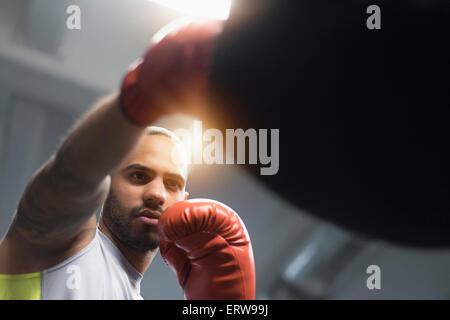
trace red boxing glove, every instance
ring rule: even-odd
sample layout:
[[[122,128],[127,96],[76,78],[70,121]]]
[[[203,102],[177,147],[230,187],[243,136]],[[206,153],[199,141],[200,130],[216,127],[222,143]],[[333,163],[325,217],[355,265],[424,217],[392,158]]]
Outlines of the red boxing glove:
[[[190,100],[194,100],[207,87],[214,41],[221,31],[223,22],[211,20],[206,21],[176,22],[163,28],[156,36],[167,32],[150,47],[142,59],[134,63],[124,79],[121,87],[120,100],[120,106],[127,118],[137,125],[146,126],[150,124],[161,116],[179,111],[190,111],[195,106],[189,106]]]
[[[183,288],[185,298],[189,300],[232,300],[243,299],[250,300],[255,299],[255,271],[252,247],[248,233],[243,223],[237,214],[230,208],[218,202],[205,199],[197,199],[178,202],[166,209],[161,216],[159,220],[158,228],[161,235],[160,250],[162,257],[177,275],[179,283]]]

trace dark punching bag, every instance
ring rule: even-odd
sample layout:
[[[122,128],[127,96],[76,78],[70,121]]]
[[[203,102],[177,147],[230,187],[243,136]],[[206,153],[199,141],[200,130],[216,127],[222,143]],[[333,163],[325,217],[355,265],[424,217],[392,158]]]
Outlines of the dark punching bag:
[[[235,1],[231,16],[219,41],[211,74],[215,104],[234,118],[226,125],[230,128],[280,129],[280,169],[276,175],[260,175],[260,166],[248,165],[244,167],[269,188],[300,208],[325,220],[365,236],[401,245],[420,247],[450,247],[448,148],[450,96],[450,13],[448,1],[413,1],[251,0]],[[380,7],[381,29],[368,29],[366,21],[372,14],[365,11],[372,3]]]

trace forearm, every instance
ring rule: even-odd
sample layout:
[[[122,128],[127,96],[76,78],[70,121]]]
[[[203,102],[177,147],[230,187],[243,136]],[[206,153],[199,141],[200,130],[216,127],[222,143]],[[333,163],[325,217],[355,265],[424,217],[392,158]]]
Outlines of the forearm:
[[[131,123],[123,114],[118,105],[118,94],[114,94],[99,101],[95,106],[79,119],[70,132],[55,155],[51,168],[48,170],[55,170],[54,176],[73,180],[72,183],[83,185],[86,189],[95,188],[120,164],[133,149],[136,145],[144,132],[145,127],[138,126]]]

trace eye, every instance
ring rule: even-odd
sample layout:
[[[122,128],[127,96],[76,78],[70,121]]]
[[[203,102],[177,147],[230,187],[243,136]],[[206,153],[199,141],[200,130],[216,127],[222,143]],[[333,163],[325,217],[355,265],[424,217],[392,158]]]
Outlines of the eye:
[[[169,189],[174,189],[176,190],[181,189],[181,186],[179,182],[175,180],[167,180],[166,183],[167,187],[171,188]]]
[[[139,172],[132,172],[129,177],[132,182],[137,183],[146,183],[148,181],[148,177],[145,173]]]

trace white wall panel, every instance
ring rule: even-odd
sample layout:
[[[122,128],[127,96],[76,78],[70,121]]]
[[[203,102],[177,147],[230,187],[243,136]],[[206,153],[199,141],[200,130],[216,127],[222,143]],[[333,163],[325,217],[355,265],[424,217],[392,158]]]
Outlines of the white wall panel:
[[[26,101],[20,98],[15,97],[11,100],[10,109],[10,115],[7,120],[9,125],[9,132],[7,132],[7,141],[5,141],[4,153],[4,164],[0,181],[0,212],[4,218],[7,216],[12,217],[22,193],[26,185],[33,173],[38,167],[37,159],[41,147],[43,134],[46,122],[46,116],[44,111],[39,106],[33,105]],[[0,231],[3,234],[8,227],[2,224]]]

